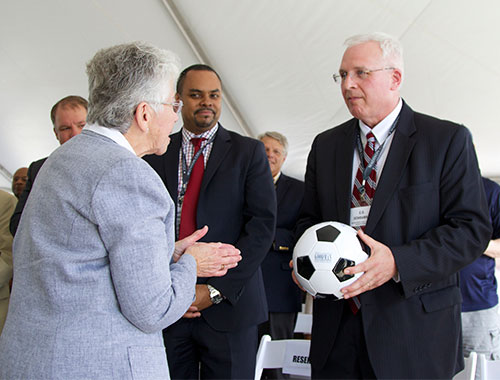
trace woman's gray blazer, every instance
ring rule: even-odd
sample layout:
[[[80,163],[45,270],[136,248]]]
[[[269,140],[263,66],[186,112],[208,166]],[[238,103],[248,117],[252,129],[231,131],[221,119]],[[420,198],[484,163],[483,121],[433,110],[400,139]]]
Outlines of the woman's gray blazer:
[[[168,378],[168,370],[161,330],[180,318],[193,301],[196,278],[196,264],[193,256],[185,255],[175,264],[171,262],[174,240],[174,206],[161,180],[146,162],[108,138],[87,130],[75,137],[57,149],[47,160],[40,171],[26,204],[14,242],[14,284],[8,316],[0,342],[0,379],[151,379]]]

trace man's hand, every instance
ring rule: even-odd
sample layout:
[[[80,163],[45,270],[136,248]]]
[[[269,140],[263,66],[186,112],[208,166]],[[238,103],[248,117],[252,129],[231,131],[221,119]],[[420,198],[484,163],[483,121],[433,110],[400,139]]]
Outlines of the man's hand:
[[[206,284],[196,284],[196,297],[194,302],[183,316],[185,318],[196,318],[201,316],[201,311],[213,305],[212,304],[209,293],[208,288]]]
[[[185,250],[185,254],[190,254],[195,258],[197,265],[197,277],[217,277],[225,275],[229,269],[236,267],[241,259],[240,251],[232,245],[223,243],[195,243]]]
[[[365,272],[360,278],[351,285],[341,289],[345,299],[353,297],[382,285],[393,278],[397,272],[395,260],[390,248],[367,235],[360,229],[358,233],[359,238],[371,249],[371,255],[367,260],[355,266],[347,268],[343,271],[347,274],[353,274]]]

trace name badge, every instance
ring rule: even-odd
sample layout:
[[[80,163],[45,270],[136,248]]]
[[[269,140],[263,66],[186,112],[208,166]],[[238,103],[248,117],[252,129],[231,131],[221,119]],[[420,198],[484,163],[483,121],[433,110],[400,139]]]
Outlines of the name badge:
[[[351,208],[350,222],[350,226],[353,227],[361,227],[366,226],[367,221],[371,206],[365,206],[361,207],[357,207]]]

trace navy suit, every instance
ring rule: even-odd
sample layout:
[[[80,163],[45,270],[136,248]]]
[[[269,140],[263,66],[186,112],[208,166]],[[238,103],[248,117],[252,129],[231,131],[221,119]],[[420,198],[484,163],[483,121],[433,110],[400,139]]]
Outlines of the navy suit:
[[[276,183],[277,209],[277,218],[276,231],[273,243],[261,266],[269,311],[269,320],[259,325],[258,329],[259,339],[265,334],[270,335],[273,340],[288,339],[293,339],[297,313],[301,309],[302,293],[292,279],[290,266],[295,240],[295,227],[299,216],[304,190],[304,183],[281,173]],[[287,377],[283,375],[281,369],[265,369],[262,378],[269,379],[282,379]]]
[[[292,258],[292,254],[295,240],[294,232],[296,223],[298,219],[303,197],[304,187],[304,182],[285,175],[282,172],[276,184],[277,208],[277,218],[276,231],[274,241],[261,266],[263,274],[269,312],[298,312],[301,308],[301,292],[292,279],[289,263]]]
[[[461,340],[460,306],[461,298],[458,283],[458,271],[483,253],[491,234],[487,207],[471,136],[466,127],[413,112],[404,102],[391,147],[377,187],[365,230],[368,235],[389,247],[393,253],[401,282],[390,281],[360,296],[362,328],[369,360],[377,378],[450,378],[463,367]],[[305,194],[299,232],[316,223],[331,220],[349,224],[352,186],[352,161],[359,121],[352,119],[343,124],[318,135],[314,141],[309,155],[305,180]],[[326,298],[314,300],[312,342],[310,356],[314,373],[328,365],[329,355],[342,329],[340,322],[347,303]]]
[[[209,231],[202,241],[231,243],[241,250],[242,259],[237,267],[232,269],[223,277],[211,278],[198,278],[198,283],[208,283],[221,292],[225,300],[202,311],[202,316],[193,320],[182,319],[164,331],[165,340],[172,378],[190,376],[175,370],[189,361],[202,362],[202,377],[253,377],[256,350],[252,341],[238,341],[238,331],[254,331],[256,347],[256,326],[267,319],[267,306],[260,265],[272,243],[276,220],[276,198],[274,186],[263,144],[259,141],[226,130],[220,124],[203,176],[197,210],[197,228],[208,225]],[[163,156],[149,156],[145,158],[162,178],[175,204],[177,199],[179,155],[182,137],[180,132],[172,135],[169,148]],[[195,342],[193,350],[189,351],[185,344],[179,343],[180,350],[169,338],[179,338],[179,334]],[[217,337],[225,341],[232,333],[237,337],[226,347],[217,347]],[[231,357],[239,354],[239,363],[232,363]]]
[[[35,179],[40,169],[44,163],[47,159],[47,157],[31,163],[28,169],[27,177],[28,177],[25,187],[19,198],[18,202],[13,215],[12,215],[9,228],[12,235],[14,236],[17,230],[23,210],[25,206],[27,200],[30,193]]]

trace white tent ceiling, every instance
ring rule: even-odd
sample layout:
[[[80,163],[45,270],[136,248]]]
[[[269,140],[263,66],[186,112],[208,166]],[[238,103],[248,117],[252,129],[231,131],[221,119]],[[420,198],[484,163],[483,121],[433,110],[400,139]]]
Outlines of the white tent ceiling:
[[[500,87],[500,22],[500,3],[494,0],[363,0],[349,2],[334,0],[210,0],[17,0],[2,3],[0,29],[0,170],[0,187],[10,187],[9,177],[16,169],[51,153],[58,145],[52,131],[49,110],[56,101],[69,94],[87,95],[85,64],[98,49],[125,42],[141,40],[176,51],[185,66],[204,60],[219,72],[229,104],[224,105],[221,121],[225,127],[254,137],[267,130],[278,130],[289,138],[290,150],[284,171],[298,178],[303,178],[306,159],[313,137],[320,132],[349,118],[338,87],[330,78],[338,68],[343,50],[342,43],[350,35],[373,31],[383,31],[400,37],[405,49],[405,81],[402,91],[404,99],[416,110],[465,124],[472,131],[483,175],[499,176],[496,141],[500,140],[500,129],[495,117],[500,105],[496,93]]]

